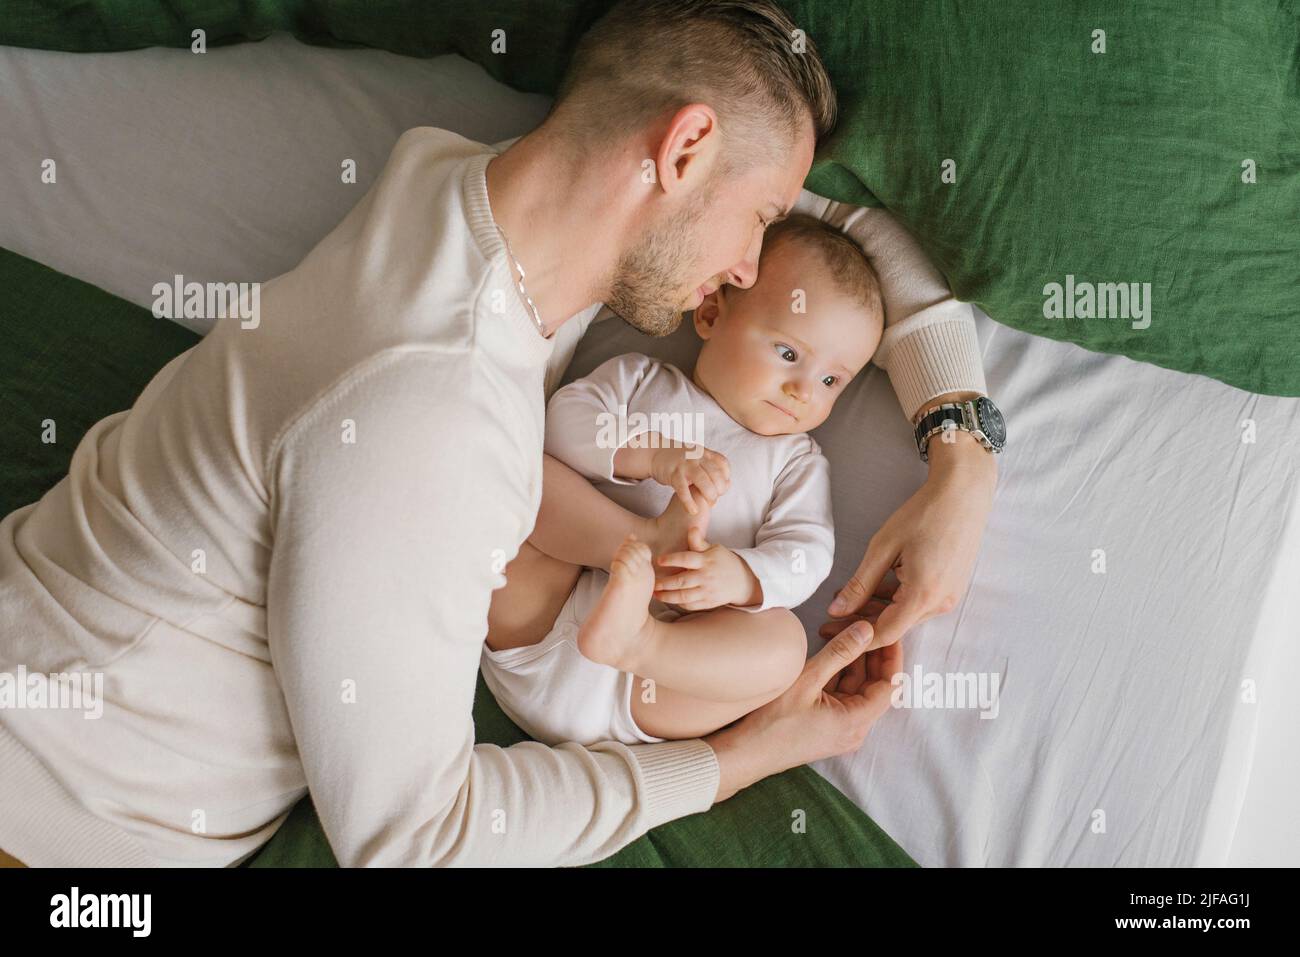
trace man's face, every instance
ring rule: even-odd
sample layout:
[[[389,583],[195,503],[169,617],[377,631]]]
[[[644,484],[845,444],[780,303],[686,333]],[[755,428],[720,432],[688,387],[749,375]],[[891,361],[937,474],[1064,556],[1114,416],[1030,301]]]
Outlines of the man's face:
[[[607,304],[634,328],[654,336],[668,335],[678,327],[683,312],[696,308],[705,297],[725,283],[748,289],[755,282],[765,226],[784,216],[797,199],[813,160],[814,139],[810,123],[794,142],[783,165],[757,164],[743,174],[716,178],[693,196],[684,198],[685,206],[647,229],[638,243],[619,259]]]

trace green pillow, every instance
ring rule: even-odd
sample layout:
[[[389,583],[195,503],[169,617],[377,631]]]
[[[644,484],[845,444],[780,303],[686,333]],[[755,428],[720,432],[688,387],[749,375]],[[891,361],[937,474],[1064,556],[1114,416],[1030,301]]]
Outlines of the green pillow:
[[[87,429],[106,415],[130,408],[148,381],[170,359],[199,342],[196,335],[170,321],[153,318],[149,310],[0,248],[0,340],[6,344],[0,360],[0,516],[36,500],[65,474],[73,451]],[[658,827],[601,864],[612,866],[653,865],[745,866],[776,865],[915,866],[905,852],[839,791],[809,768],[802,767],[768,779],[708,811]],[[251,863],[255,866],[332,866],[336,862],[307,797]],[[499,708],[479,676],[474,711],[476,740],[506,746],[527,739]],[[53,420],[55,443],[42,442],[47,420]],[[802,830],[796,834],[794,812],[801,811]]]
[[[1251,391],[1300,396],[1300,157],[1300,7],[1295,3],[1190,4],[1182,0],[1058,4],[1032,0],[785,0],[794,20],[818,44],[841,96],[841,125],[820,151],[807,185],[816,192],[848,203],[886,206],[916,235],[960,299],[976,303],[994,319],[1017,329],[1214,378]],[[520,90],[553,93],[580,33],[610,5],[610,0],[556,0],[541,5],[495,0],[432,5],[418,0],[153,0],[53,0],[0,13],[0,43],[67,50],[113,50],[152,45],[191,46],[191,30],[202,27],[210,46],[287,30],[307,42],[367,45],[418,57],[457,51]],[[505,52],[492,52],[494,30],[505,30]]]
[[[976,303],[997,321],[1028,332],[1216,379],[1249,391],[1300,396],[1300,8],[1292,3],[1189,4],[1183,0],[1080,4],[1017,0],[852,3],[856,15],[831,14],[833,4],[798,3],[826,56],[844,110],[840,129],[819,152],[808,188],[852,203],[884,205],[916,235],[961,300]],[[1140,294],[1123,306],[1121,285]],[[1074,310],[1061,300],[1072,286]]]

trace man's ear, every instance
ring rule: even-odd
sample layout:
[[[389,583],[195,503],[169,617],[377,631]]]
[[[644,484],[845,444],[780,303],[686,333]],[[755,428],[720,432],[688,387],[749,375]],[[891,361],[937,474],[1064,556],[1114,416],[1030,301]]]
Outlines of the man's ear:
[[[679,184],[691,178],[702,184],[707,181],[718,152],[720,140],[717,117],[712,108],[704,104],[693,103],[679,109],[672,118],[664,135],[659,144],[655,161],[659,183],[665,193],[673,193]]]
[[[704,298],[694,312],[693,319],[695,329],[700,338],[706,341],[711,338],[717,321],[724,307],[721,301],[721,287]]]

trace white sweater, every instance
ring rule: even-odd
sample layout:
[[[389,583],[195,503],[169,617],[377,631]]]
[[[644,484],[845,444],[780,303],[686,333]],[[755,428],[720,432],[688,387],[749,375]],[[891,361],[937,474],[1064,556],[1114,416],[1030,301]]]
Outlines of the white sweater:
[[[540,337],[513,288],[507,257],[490,215],[484,172],[492,151],[450,132],[421,127],[400,138],[378,182],[296,269],[264,285],[257,328],[229,320],[160,371],[131,410],[97,423],[77,448],[69,475],[39,501],[0,522],[0,671],[103,673],[104,713],[97,721],[71,710],[0,709],[0,847],[31,865],[232,864],[263,844],[308,789],[341,865],[582,864],[609,855],[659,823],[710,808],[720,779],[716,758],[707,743],[474,746],[472,703],[490,596],[535,520],[540,493],[545,373],[556,342]]]
[[[0,520],[0,674],[92,672],[103,682],[101,718],[66,709],[0,707],[0,848],[32,865],[232,864],[246,858],[267,841],[308,787],[331,845],[341,864],[580,864],[609,855],[659,823],[709,808],[719,783],[716,757],[706,743],[474,746],[471,708],[491,591],[533,524],[539,502],[544,401],[597,309],[586,310],[547,341],[538,336],[512,286],[509,264],[490,214],[484,172],[494,150],[445,131],[419,127],[401,136],[376,184],[297,268],[263,285],[256,328],[229,319],[158,372],[132,408],[96,423],[79,442],[66,477],[37,502]],[[908,410],[915,395],[983,386],[970,312],[931,302],[926,288],[915,333],[893,336],[892,375]],[[905,326],[910,312],[889,307],[886,320]]]
[[[640,354],[631,353],[608,359],[588,375],[561,388],[548,402],[545,450],[588,478],[604,495],[638,515],[651,516],[663,512],[675,491],[650,479],[637,481],[614,477],[613,459],[617,449],[639,434],[652,431],[678,441],[699,443],[728,457],[732,484],[711,511],[706,540],[733,549],[760,581],[764,599],[759,605],[741,607],[748,611],[796,607],[809,598],[831,571],[834,549],[829,467],[816,442],[806,433],[766,436],[752,432],[734,420],[680,369]]]

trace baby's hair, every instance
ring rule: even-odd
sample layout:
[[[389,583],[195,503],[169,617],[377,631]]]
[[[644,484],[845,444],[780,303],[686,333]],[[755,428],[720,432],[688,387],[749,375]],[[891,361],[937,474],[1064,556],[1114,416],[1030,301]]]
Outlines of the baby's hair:
[[[859,245],[842,231],[814,216],[796,212],[767,228],[758,272],[762,273],[763,261],[772,251],[787,243],[801,243],[816,253],[841,291],[852,297],[875,316],[883,316],[883,301],[878,277],[869,260]]]

